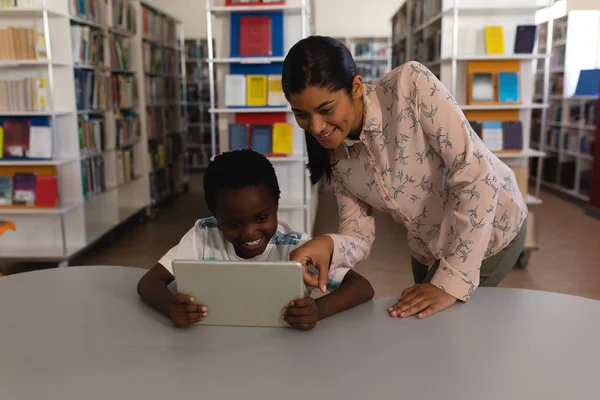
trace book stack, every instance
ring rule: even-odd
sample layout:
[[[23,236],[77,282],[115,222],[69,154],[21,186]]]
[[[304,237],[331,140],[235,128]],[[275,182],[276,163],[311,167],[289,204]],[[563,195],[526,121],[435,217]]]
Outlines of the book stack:
[[[108,13],[108,7],[110,7],[112,3],[106,1],[88,0],[69,0],[68,5],[70,14],[84,20],[94,22],[103,25]]]
[[[17,112],[21,111],[38,112],[42,112],[49,111],[49,106],[47,101],[48,93],[47,81],[45,77],[34,77],[30,78],[25,78],[14,80],[0,80],[0,111],[7,112]]]
[[[287,123],[277,123],[270,125],[256,124],[252,125],[246,124],[229,124],[229,150],[237,150],[250,148],[264,155],[275,156],[288,155],[293,152],[293,128],[291,124]]]
[[[486,146],[491,150],[496,152],[503,151],[519,151],[523,149],[523,131],[521,121],[469,121],[472,128],[483,141]]]
[[[95,154],[103,152],[105,148],[104,133],[104,119],[93,115],[83,115],[78,117],[78,129],[80,150],[84,154]]]
[[[110,39],[111,57],[111,68],[121,70],[128,70],[132,68],[131,63],[132,57],[132,53],[130,45],[130,40],[124,40],[121,36],[115,35],[111,35]]]
[[[108,13],[109,22],[109,26],[125,31],[133,33],[135,32],[135,16],[129,0],[108,0],[110,1],[109,5],[111,9],[111,13]]]
[[[122,184],[130,181],[136,178],[136,174],[135,167],[133,149],[123,149],[117,150],[116,154],[117,162],[117,184],[121,185]]]
[[[71,40],[73,59],[74,64],[84,64],[98,67],[102,67],[104,63],[104,36],[101,30],[92,28],[88,26],[73,23],[70,28],[71,32]]]
[[[108,95],[105,75],[100,71],[93,71],[78,69],[74,69],[75,81],[75,92],[77,108],[79,110],[102,110],[107,108]]]
[[[0,175],[0,206],[22,206],[53,207],[58,204],[58,188],[56,176],[33,173],[18,172],[11,175]]]
[[[111,76],[112,94],[112,101],[113,109],[135,108],[137,101],[137,94],[136,81],[134,75],[125,75],[119,74]]]
[[[129,111],[123,111],[115,120],[116,147],[120,148],[132,145],[138,141],[140,137],[140,124],[138,115]]]
[[[52,131],[50,127],[50,119],[47,117],[35,117],[31,118],[19,117],[11,118],[0,118],[0,158],[33,158],[48,159],[52,157],[53,153]]]
[[[225,104],[229,107],[264,107],[268,106],[279,107],[287,106],[287,101],[283,92],[281,84],[281,75],[230,75],[226,75],[225,90]]]
[[[0,60],[43,60],[47,58],[45,39],[43,32],[32,28],[26,28],[10,26],[4,29],[0,29]]]
[[[91,195],[99,194],[107,190],[104,161],[104,157],[100,156],[92,156],[81,161],[82,175],[82,186],[84,198],[88,198]]]

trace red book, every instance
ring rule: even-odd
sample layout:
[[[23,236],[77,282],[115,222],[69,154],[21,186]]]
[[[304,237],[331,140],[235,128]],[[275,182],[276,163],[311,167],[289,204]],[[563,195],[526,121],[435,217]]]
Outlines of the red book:
[[[3,122],[4,136],[4,157],[16,157],[21,158],[26,157],[29,149],[30,135],[30,127],[31,121],[27,120],[7,120]]]
[[[38,175],[36,178],[36,205],[43,207],[53,207],[57,205],[58,201],[58,193],[57,180],[56,176],[46,176]]]
[[[270,56],[272,53],[271,18],[266,16],[246,16],[240,18],[240,56]]]

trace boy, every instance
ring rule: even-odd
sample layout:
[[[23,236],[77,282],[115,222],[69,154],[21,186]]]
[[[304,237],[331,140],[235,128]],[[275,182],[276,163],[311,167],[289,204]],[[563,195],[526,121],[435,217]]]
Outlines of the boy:
[[[209,305],[196,305],[192,297],[182,294],[174,294],[166,287],[174,280],[171,263],[175,259],[278,261],[290,261],[289,253],[309,239],[306,235],[291,231],[288,227],[278,222],[277,215],[280,191],[274,168],[267,158],[251,150],[237,150],[219,155],[209,164],[204,177],[205,198],[213,217],[199,220],[177,245],[167,252],[151,270],[142,277],[138,285],[138,293],[143,301],[163,313],[178,327],[190,325],[209,317]],[[290,326],[299,329],[313,329],[319,320],[372,299],[374,293],[371,284],[362,276],[347,268],[338,268],[329,272],[329,287],[338,289],[316,300],[311,298],[296,300],[283,310],[283,317]]]

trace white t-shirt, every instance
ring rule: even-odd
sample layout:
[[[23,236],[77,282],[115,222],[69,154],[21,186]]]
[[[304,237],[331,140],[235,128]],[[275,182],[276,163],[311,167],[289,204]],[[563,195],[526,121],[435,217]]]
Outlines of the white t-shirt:
[[[179,243],[168,251],[158,262],[173,275],[172,261],[177,259],[190,260],[243,261],[266,261],[273,262],[290,260],[289,253],[310,239],[308,235],[296,232],[280,221],[276,232],[263,253],[251,259],[243,259],[238,257],[232,244],[225,239],[214,217],[197,220],[194,225],[183,237]],[[328,289],[336,289],[340,285],[349,268],[339,267],[329,271]]]

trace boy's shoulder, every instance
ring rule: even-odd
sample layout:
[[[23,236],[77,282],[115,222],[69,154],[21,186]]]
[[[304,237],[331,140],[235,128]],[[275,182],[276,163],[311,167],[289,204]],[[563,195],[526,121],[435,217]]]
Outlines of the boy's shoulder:
[[[285,222],[279,221],[278,225],[278,229],[271,240],[271,244],[282,246],[286,245],[291,246],[297,246],[310,239],[307,234],[299,232],[294,230],[287,224]]]
[[[213,217],[210,217],[206,218],[200,219],[195,222],[195,227],[198,229],[204,230],[209,229],[218,229],[218,225],[217,220]]]

